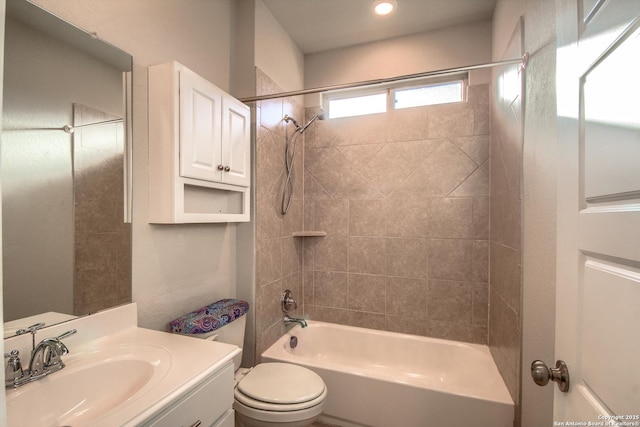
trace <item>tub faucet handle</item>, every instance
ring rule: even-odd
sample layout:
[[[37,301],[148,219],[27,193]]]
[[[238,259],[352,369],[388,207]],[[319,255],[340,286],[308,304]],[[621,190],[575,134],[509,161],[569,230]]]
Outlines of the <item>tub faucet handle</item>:
[[[287,315],[291,313],[292,311],[296,310],[298,306],[297,302],[293,296],[292,290],[285,290],[281,298],[281,306],[283,313]]]

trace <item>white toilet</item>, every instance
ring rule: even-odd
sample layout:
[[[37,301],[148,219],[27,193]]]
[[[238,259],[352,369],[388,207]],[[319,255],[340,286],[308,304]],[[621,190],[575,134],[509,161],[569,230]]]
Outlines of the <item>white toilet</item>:
[[[236,387],[234,393],[235,398],[234,403],[236,426],[243,427],[306,427],[311,425],[323,411],[327,394],[327,388],[321,377],[309,369],[296,365],[284,363],[261,363],[250,369],[240,368],[242,356],[234,358]],[[245,334],[246,316],[241,314],[240,317],[209,333],[188,334],[188,335],[236,345],[242,349]]]

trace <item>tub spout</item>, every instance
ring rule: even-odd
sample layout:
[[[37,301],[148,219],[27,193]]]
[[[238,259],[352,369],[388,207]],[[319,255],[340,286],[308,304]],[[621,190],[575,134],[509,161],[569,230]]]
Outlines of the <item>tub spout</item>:
[[[284,321],[285,325],[292,324],[290,323],[295,323],[299,324],[302,328],[304,328],[308,326],[306,320],[305,320],[301,318],[295,318],[291,317],[287,314],[284,318]]]

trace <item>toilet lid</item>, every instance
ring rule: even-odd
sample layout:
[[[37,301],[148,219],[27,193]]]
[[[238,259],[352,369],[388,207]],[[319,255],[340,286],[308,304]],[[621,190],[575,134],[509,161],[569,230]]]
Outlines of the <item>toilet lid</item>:
[[[237,388],[244,395],[259,401],[275,404],[293,404],[307,402],[317,398],[325,391],[325,384],[321,377],[311,370],[297,365],[282,363],[262,363],[255,367],[238,383]]]

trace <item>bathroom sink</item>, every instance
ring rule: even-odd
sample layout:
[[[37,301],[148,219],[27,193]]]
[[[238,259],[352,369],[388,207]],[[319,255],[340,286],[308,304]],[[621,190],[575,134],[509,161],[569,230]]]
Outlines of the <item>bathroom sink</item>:
[[[116,410],[132,403],[154,387],[169,371],[171,364],[171,355],[164,347],[142,344],[128,344],[109,347],[91,351],[82,352],[64,357],[65,368],[44,378],[7,392],[7,411],[9,426],[25,425],[34,426],[77,426],[90,425],[98,419]]]

